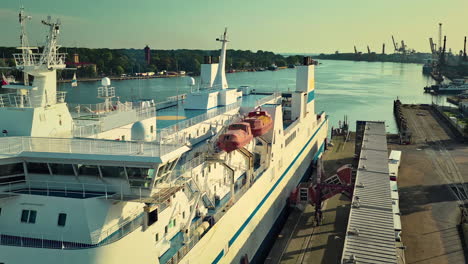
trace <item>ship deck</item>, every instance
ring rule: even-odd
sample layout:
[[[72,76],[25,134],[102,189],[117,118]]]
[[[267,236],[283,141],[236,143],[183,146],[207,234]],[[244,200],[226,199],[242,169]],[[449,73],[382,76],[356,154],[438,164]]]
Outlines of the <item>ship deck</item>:
[[[156,115],[157,117],[157,125],[158,129],[163,129],[191,119],[199,119],[196,117],[201,117],[205,115],[215,114],[220,112],[224,112],[228,110],[231,105],[225,106],[221,106],[206,110],[196,110],[184,109],[184,101],[180,101],[178,105],[173,106],[163,109],[158,110]],[[254,107],[260,104],[266,99],[268,99],[273,93],[269,94],[251,94],[244,96],[239,99],[237,104],[241,107]]]

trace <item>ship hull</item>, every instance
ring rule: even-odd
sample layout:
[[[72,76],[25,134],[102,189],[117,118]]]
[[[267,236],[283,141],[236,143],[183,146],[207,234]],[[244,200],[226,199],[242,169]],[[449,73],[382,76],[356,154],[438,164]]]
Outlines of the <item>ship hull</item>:
[[[290,148],[298,150],[291,152],[286,150],[282,154],[285,159],[289,158],[289,162],[284,162],[282,166],[278,163],[270,165],[270,169],[263,174],[255,183],[227,212],[182,260],[180,263],[239,263],[247,256],[248,260],[261,260],[260,247],[265,247],[268,243],[265,239],[271,230],[275,228],[275,224],[286,206],[289,195],[305,175],[314,160],[318,158],[323,151],[328,128],[328,121],[325,120],[316,127],[312,135],[301,134],[303,140],[295,139],[295,145]]]

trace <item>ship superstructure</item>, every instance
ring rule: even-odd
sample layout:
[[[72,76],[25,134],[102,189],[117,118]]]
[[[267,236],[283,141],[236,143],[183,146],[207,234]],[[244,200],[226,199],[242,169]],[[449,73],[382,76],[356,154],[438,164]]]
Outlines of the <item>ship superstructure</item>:
[[[303,65],[297,67],[296,90],[291,92],[255,94],[246,89],[229,88],[224,71],[226,58],[227,30],[219,40],[222,44],[220,66],[210,62],[202,65],[201,86],[184,100],[157,111],[152,101],[122,102],[115,100],[115,92],[107,78],[103,80],[97,94],[105,102],[95,105],[69,105],[57,96],[55,70],[64,67],[64,55],[58,54],[57,37],[60,22],[43,21],[50,30],[47,44],[40,54],[30,48],[16,56],[17,67],[35,78],[31,85],[25,84],[15,87],[18,93],[1,96],[5,99],[0,107],[0,129],[7,130],[0,139],[0,263],[237,263],[255,260],[272,227],[284,209],[289,195],[324,149],[328,127],[326,113],[315,114],[314,64],[309,57],[304,58]],[[261,112],[267,118],[268,129],[228,153],[218,148],[221,137],[238,122],[248,126],[246,116]]]

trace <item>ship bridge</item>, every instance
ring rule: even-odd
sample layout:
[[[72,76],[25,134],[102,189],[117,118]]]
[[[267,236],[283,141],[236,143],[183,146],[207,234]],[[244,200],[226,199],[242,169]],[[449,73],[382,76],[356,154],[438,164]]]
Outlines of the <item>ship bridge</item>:
[[[11,195],[18,193],[27,193],[31,194],[74,198],[107,197],[117,194],[121,197],[125,196],[142,198],[148,197],[171,184],[172,180],[168,180],[181,155],[189,150],[187,146],[180,144],[167,144],[144,142],[82,139],[69,138],[2,137],[0,141],[0,192]]]

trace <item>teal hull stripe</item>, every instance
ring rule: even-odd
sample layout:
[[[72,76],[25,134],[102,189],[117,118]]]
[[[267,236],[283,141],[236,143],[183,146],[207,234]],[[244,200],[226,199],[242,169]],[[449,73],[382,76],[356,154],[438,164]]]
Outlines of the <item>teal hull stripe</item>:
[[[315,98],[315,90],[313,90],[308,93],[308,98],[307,103],[308,103],[314,100]]]
[[[320,126],[315,132],[305,145],[293,160],[278,180],[274,184],[269,191],[257,206],[245,221],[238,230],[229,241],[228,246],[230,247],[236,240],[247,226],[269,197],[286,175],[302,154],[312,141],[316,135],[321,129],[323,125],[327,122],[328,117],[327,116]],[[216,258],[212,263],[217,264],[221,259],[224,254],[224,250],[221,251]],[[323,150],[323,143],[317,152],[317,153],[321,150]],[[317,157],[320,154],[316,154]]]

